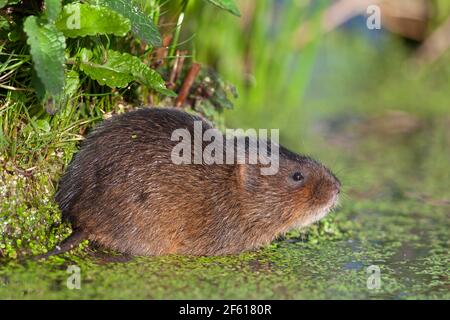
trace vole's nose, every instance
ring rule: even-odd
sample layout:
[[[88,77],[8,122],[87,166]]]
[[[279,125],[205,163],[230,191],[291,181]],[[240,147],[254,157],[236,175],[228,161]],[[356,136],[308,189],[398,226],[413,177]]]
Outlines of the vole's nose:
[[[340,194],[341,190],[341,184],[339,183],[335,185],[337,195],[338,194]]]
[[[333,174],[332,178],[333,182],[333,188],[334,192],[336,195],[340,194],[341,188],[341,183],[339,179],[335,176]]]

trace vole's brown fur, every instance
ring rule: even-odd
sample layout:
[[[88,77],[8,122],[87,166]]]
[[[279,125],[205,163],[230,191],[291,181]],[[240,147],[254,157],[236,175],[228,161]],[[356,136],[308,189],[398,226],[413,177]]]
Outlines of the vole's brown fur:
[[[60,182],[56,200],[62,209],[63,219],[71,221],[77,239],[90,239],[107,248],[134,255],[155,255],[172,254],[213,255],[232,254],[262,246],[292,228],[308,225],[324,216],[336,201],[340,183],[328,169],[310,158],[297,155],[280,146],[280,171],[274,175],[261,175],[258,165],[242,164],[226,165],[186,164],[178,165],[172,163],[170,154],[178,141],[170,141],[174,129],[186,128],[194,135],[193,121],[202,119],[174,109],[146,108],[115,117],[106,121],[87,137]],[[295,182],[291,176],[296,172],[301,172],[305,178],[302,183]],[[212,126],[203,120],[203,131]],[[69,249],[73,243],[62,250],[58,248],[57,252]]]

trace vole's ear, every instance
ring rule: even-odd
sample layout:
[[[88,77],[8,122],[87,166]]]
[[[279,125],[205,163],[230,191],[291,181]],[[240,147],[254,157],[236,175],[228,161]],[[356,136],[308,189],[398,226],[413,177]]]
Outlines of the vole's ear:
[[[260,176],[260,170],[258,166],[257,165],[247,164],[237,164],[236,167],[236,173],[238,184],[242,189],[249,191],[249,192],[254,191],[257,189],[258,179]]]

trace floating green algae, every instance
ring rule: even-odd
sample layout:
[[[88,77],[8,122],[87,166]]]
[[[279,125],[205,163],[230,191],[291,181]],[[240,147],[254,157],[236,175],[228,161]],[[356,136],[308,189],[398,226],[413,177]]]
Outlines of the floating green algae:
[[[164,257],[137,257],[125,262],[109,262],[82,249],[43,261],[3,259],[0,268],[0,299],[90,299],[94,298],[107,299],[300,299],[421,299],[450,299],[448,263],[449,259],[449,189],[445,189],[448,183],[439,166],[430,165],[429,157],[416,157],[423,152],[436,159],[449,155],[450,144],[438,142],[427,132],[416,135],[407,145],[393,141],[390,146],[369,137],[362,137],[356,153],[346,154],[342,165],[353,168],[342,177],[345,187],[341,206],[318,226],[300,232],[294,231],[265,248],[235,256],[213,257],[170,256]],[[71,264],[79,267],[81,288],[72,290],[67,287],[67,281],[71,274],[66,271]],[[37,212],[53,216],[58,212],[51,199],[38,204]],[[380,269],[380,286],[374,289],[368,285],[370,265]],[[324,162],[343,152],[338,145],[321,156],[319,142],[317,151]],[[423,183],[429,176],[442,177],[433,183]],[[68,231],[63,229],[56,233],[58,237]],[[40,243],[50,246],[54,240]],[[433,143],[439,143],[441,147],[433,147]]]

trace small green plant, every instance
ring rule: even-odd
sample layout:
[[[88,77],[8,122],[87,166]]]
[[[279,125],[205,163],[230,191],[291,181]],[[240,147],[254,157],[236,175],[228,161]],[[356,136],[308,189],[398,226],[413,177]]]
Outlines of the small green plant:
[[[85,46],[68,47],[69,39],[81,39],[87,36],[113,35],[117,37],[125,37],[131,29],[133,34],[143,42],[151,46],[161,46],[160,34],[150,18],[131,2],[123,0],[107,0],[69,3],[63,6],[60,0],[45,0],[43,4],[43,10],[36,15],[30,15],[23,19],[23,30],[26,34],[28,43],[37,77],[34,82],[37,95],[42,98],[50,96],[55,99],[59,100],[67,88],[77,81],[79,71],[83,71],[87,75],[101,84],[112,88],[125,87],[132,81],[137,81],[165,95],[175,95],[172,91],[166,89],[163,78],[155,71],[135,57],[105,47],[94,38],[92,42],[83,41]]]
[[[64,89],[74,83],[77,77],[76,72],[82,71],[91,78],[98,81],[102,85],[106,85],[112,88],[120,88],[125,87],[132,81],[136,81],[164,95],[175,96],[174,92],[166,88],[164,81],[160,74],[135,57],[127,53],[121,53],[110,48],[111,43],[104,45],[99,40],[98,36],[105,36],[108,41],[108,36],[125,37],[130,32],[144,44],[152,48],[162,46],[161,36],[151,17],[147,15],[131,1],[123,0],[91,0],[82,2],[74,2],[63,5],[61,0],[35,1],[35,10],[39,14],[27,15],[23,21],[23,30],[26,34],[34,66],[37,76],[34,87],[39,97],[51,96],[58,99],[64,94]],[[29,4],[19,5],[21,1],[1,1],[0,7],[12,6],[10,10],[21,9],[28,13]],[[233,2],[212,0],[210,2],[235,14],[239,14]],[[20,41],[14,38],[20,31],[20,20],[19,27],[12,30],[9,35],[11,41]],[[74,43],[68,39],[77,39],[75,50],[66,44]],[[153,18],[157,20],[158,10],[155,5],[153,9]],[[88,36],[94,36],[92,43],[82,39]]]
[[[174,25],[173,21],[181,21],[189,1],[137,0],[87,0],[81,1],[59,0],[0,0],[0,244],[0,256],[13,258],[28,253],[39,253],[59,242],[69,230],[67,226],[60,224],[60,216],[53,198],[58,178],[77,149],[77,144],[95,123],[116,113],[124,112],[144,104],[170,106],[190,107],[216,121],[221,110],[233,106],[227,97],[233,92],[213,69],[203,65],[192,81],[186,81],[193,65],[199,65],[192,57],[181,33],[181,24]],[[203,4],[212,4],[235,15],[240,13],[232,0],[190,0]],[[179,52],[182,44],[185,50]]]

